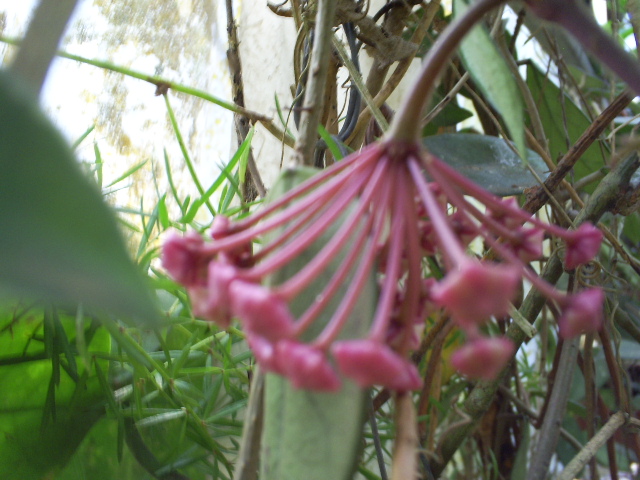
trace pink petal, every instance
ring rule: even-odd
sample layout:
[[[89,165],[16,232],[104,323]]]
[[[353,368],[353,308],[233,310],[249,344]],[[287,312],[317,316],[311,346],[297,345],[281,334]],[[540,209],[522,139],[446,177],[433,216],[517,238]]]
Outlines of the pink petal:
[[[598,252],[603,238],[602,232],[594,226],[588,223],[584,223],[576,230],[567,232],[565,239],[566,246],[565,263],[565,267],[570,270],[593,259]]]
[[[469,342],[461,348],[453,353],[451,357],[451,363],[462,374],[472,379],[481,379],[490,380],[495,379],[512,357],[515,351],[515,346],[512,341],[504,337],[494,338],[480,337]]]
[[[325,353],[309,345],[289,340],[279,341],[276,348],[277,361],[280,372],[291,380],[292,385],[296,388],[303,389],[321,391],[338,391],[341,385],[340,379],[330,364]]]
[[[422,383],[418,371],[414,365],[394,352],[387,345],[371,340],[361,339],[363,340],[351,340],[336,342],[332,348],[332,352],[338,364],[340,371],[363,387],[378,385],[401,391],[414,390],[420,388]]]
[[[591,288],[569,296],[563,306],[563,311],[561,316],[558,320],[559,330],[560,336],[565,339],[569,339],[583,333],[594,332],[600,329],[603,319],[603,312],[604,292],[599,288]]]
[[[478,323],[485,321],[493,315],[499,316],[507,313],[511,300],[514,296],[521,276],[519,267],[506,265],[483,264],[479,262],[470,261],[463,264],[460,269],[448,273],[444,279],[432,288],[432,300],[438,305],[447,309],[451,314],[454,321],[464,329],[474,330]]]

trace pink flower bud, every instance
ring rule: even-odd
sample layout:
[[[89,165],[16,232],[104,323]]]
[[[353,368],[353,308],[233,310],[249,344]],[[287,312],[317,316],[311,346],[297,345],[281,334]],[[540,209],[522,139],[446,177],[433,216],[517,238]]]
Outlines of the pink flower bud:
[[[363,387],[378,385],[401,391],[414,390],[420,388],[422,383],[418,372],[415,366],[383,344],[372,340],[364,339],[360,340],[347,340],[334,343],[332,352],[338,364],[340,371]]]
[[[566,248],[565,263],[565,267],[570,270],[593,259],[599,251],[603,236],[602,232],[596,227],[588,223],[584,223],[576,230],[572,231],[568,231],[565,237]]]
[[[490,380],[495,379],[512,357],[515,351],[515,346],[511,340],[503,337],[495,338],[479,337],[469,342],[451,355],[451,364],[462,374],[472,379],[481,379]]]
[[[560,336],[565,339],[570,339],[582,333],[593,332],[599,330],[602,324],[603,316],[603,312],[604,292],[599,288],[592,288],[567,296],[563,306],[563,312],[558,321]]]
[[[236,280],[230,285],[229,292],[233,313],[241,318],[246,329],[254,334],[262,337],[269,341],[273,342],[292,337],[294,333],[294,319],[286,302],[274,294],[267,288],[261,285],[242,280]]]
[[[340,379],[330,364],[325,353],[307,344],[300,343],[296,341],[282,340],[276,346],[277,363],[280,372],[291,380],[292,384],[295,388],[322,391],[337,391],[341,385]]]
[[[201,250],[204,244],[203,240],[197,232],[190,232],[183,236],[173,231],[164,243],[162,249],[162,266],[174,280],[186,286],[191,286],[197,284],[199,279],[205,277],[206,265],[206,260],[202,259]]]
[[[260,336],[252,334],[250,331],[245,332],[247,342],[254,355],[256,360],[265,371],[282,374],[284,373],[279,367],[276,354],[276,347],[271,342]]]
[[[229,292],[229,288],[232,282],[238,278],[238,270],[235,266],[226,263],[211,261],[208,267],[208,274],[206,287],[198,286],[187,288],[192,302],[192,308],[194,315],[216,323],[223,328],[227,328],[231,321],[232,313]]]
[[[518,241],[512,241],[511,246],[516,256],[522,261],[526,263],[539,259],[543,255],[542,244],[544,237],[544,231],[540,228],[535,227],[535,228],[526,229],[520,228]]]
[[[475,261],[467,261],[459,269],[449,272],[443,280],[432,288],[432,300],[437,304],[447,309],[451,314],[454,321],[463,329],[472,330],[477,329],[477,324],[486,320],[493,315],[501,316],[507,313],[511,300],[515,294],[521,274],[518,267],[510,265],[483,264]]]

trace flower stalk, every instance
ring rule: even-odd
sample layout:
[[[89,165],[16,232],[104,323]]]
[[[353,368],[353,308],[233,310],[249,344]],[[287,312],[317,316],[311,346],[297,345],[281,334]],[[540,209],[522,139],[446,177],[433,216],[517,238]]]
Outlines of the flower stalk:
[[[471,378],[494,379],[513,356],[517,345],[508,339],[483,336],[488,320],[506,317],[524,278],[542,295],[559,307],[559,333],[564,339],[601,328],[604,293],[596,287],[569,294],[540,278],[528,264],[542,257],[545,238],[554,238],[564,243],[564,268],[571,271],[592,260],[599,250],[603,235],[595,226],[584,224],[574,231],[545,223],[519,208],[514,199],[503,200],[478,186],[425,150],[420,143],[420,120],[438,77],[467,31],[502,0],[479,0],[463,13],[438,39],[425,60],[424,67],[384,138],[309,179],[251,216],[235,223],[221,216],[215,218],[208,243],[192,234],[170,237],[163,250],[163,264],[173,278],[186,286],[192,298],[194,313],[226,327],[234,316],[242,322],[247,340],[264,369],[288,377],[295,387],[323,391],[337,391],[344,376],[364,387],[378,385],[402,392],[421,387],[419,370],[407,359],[428,316],[441,309],[466,334],[467,342],[451,359],[456,369]],[[368,333],[363,338],[345,339],[342,335],[370,278],[378,278],[379,295]],[[473,240],[480,240],[495,252],[497,261],[484,260],[466,250]],[[314,297],[298,316],[292,315],[289,306],[312,289]],[[429,263],[444,264],[445,275],[440,279],[428,269]],[[306,252],[321,241],[322,245],[313,257],[301,263]],[[536,9],[555,0],[541,0]],[[319,325],[320,314],[330,320]],[[253,244],[264,237],[258,250]]]

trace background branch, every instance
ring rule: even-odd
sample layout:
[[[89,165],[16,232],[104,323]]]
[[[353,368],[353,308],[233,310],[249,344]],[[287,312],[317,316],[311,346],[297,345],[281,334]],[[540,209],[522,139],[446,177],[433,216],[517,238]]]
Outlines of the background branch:
[[[314,158],[313,154],[316,144],[318,126],[322,112],[329,57],[331,50],[332,27],[334,22],[337,0],[318,0],[318,9],[315,20],[314,37],[307,82],[305,88],[305,94],[301,117],[299,134],[295,146],[295,152],[293,160],[294,165],[305,165],[310,166],[314,164]]]

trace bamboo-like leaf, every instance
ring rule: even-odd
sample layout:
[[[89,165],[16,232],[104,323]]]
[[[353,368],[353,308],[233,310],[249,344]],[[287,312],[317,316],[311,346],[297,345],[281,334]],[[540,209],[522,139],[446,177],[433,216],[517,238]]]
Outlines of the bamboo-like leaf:
[[[142,161],[126,170],[126,171],[117,178],[107,185],[106,184],[105,188],[108,188],[118,183],[127,178],[144,166],[148,161],[149,160],[144,160]]]

